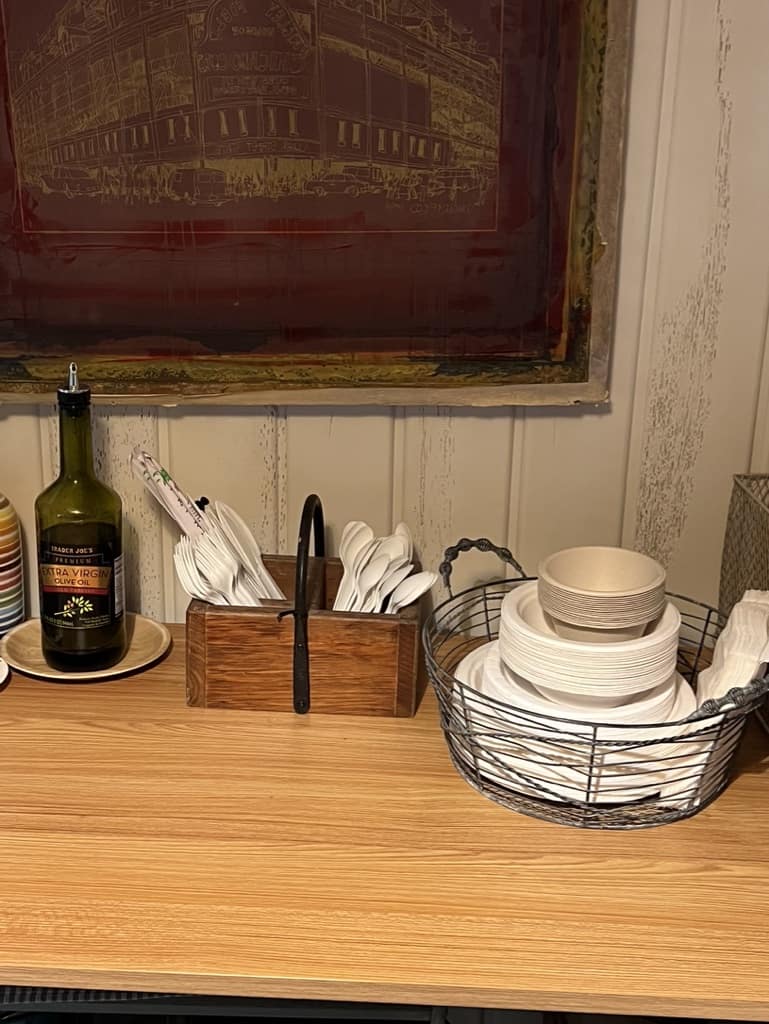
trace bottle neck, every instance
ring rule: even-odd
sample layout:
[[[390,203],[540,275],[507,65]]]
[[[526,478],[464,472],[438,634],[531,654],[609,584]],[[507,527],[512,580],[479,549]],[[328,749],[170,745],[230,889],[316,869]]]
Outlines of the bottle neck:
[[[60,407],[59,412],[60,434],[60,476],[72,479],[93,475],[93,464],[90,407],[70,408]]]

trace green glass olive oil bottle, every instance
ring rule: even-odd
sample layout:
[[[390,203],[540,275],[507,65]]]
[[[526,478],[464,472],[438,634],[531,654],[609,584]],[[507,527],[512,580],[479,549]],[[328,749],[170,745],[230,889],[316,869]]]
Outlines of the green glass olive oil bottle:
[[[84,672],[108,668],[120,660],[126,649],[122,536],[122,504],[119,496],[94,476],[89,388],[80,386],[76,364],[71,363],[67,386],[58,389],[60,440],[60,473],[57,479],[39,495],[35,503],[39,580],[42,651],[48,665],[61,671]]]

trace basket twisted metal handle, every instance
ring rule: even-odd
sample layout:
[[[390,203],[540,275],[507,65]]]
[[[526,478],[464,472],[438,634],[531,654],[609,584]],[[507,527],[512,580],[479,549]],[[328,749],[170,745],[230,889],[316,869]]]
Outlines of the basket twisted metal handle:
[[[443,562],[439,565],[439,572],[450,595],[453,596],[450,581],[452,570],[452,564],[461,553],[476,549],[484,553],[493,551],[500,559],[514,568],[520,578],[526,578],[526,573],[520,564],[514,557],[509,549],[497,545],[485,538],[472,539],[462,538],[455,544],[445,549]]]
[[[769,693],[769,675],[766,670],[766,666],[762,666],[764,670],[764,676],[754,679],[744,687],[735,687],[719,698],[705,701],[684,721],[696,721],[712,717],[722,712],[726,707],[738,709],[746,708],[757,703]]]
[[[763,665],[761,676],[754,679],[744,687],[731,689],[721,697],[703,702],[685,721],[689,722],[703,720],[717,715],[723,712],[724,708],[737,709],[747,708],[752,705],[757,705],[769,692],[769,666]],[[470,539],[462,538],[455,544],[445,549],[444,558],[438,569],[449,595],[453,596],[450,581],[453,563],[461,553],[476,550],[483,552],[493,552],[503,561],[513,567],[520,578],[525,579],[527,575],[523,568],[508,549],[495,544],[487,538]]]

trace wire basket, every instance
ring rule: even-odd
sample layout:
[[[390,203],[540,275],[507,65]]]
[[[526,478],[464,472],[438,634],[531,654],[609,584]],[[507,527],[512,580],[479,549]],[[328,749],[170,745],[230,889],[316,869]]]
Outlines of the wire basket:
[[[472,650],[497,639],[503,601],[512,588],[530,581],[510,552],[484,539],[463,539],[447,550],[440,571],[450,596],[426,620],[423,631],[427,670],[439,702],[442,727],[456,770],[483,795],[512,810],[557,823],[593,829],[635,829],[688,818],[709,804],[727,785],[731,766],[751,712],[762,703],[769,688],[769,677],[757,679],[715,701],[708,701],[682,721],[639,725],[579,721],[535,713],[488,697],[454,675],[459,663]],[[716,609],[679,595],[668,595],[682,612],[677,669],[695,691],[698,672],[709,664],[713,647],[725,620]],[[451,566],[459,553],[473,549],[493,552],[514,568],[518,578],[503,579],[453,594],[450,585]]]
[[[769,475],[735,475],[725,533],[721,565],[719,595],[719,611],[725,616],[729,615],[735,603],[739,601],[747,589],[769,590]]]

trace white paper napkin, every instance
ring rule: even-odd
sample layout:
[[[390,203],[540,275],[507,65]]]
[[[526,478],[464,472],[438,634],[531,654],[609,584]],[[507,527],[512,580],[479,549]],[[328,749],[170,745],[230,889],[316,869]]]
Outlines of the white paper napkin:
[[[751,590],[745,592],[743,599],[734,606],[727,622],[716,643],[711,666],[700,672],[698,677],[697,694],[699,703],[724,696],[732,687],[745,687],[759,672],[760,666],[769,659],[769,592]]]

